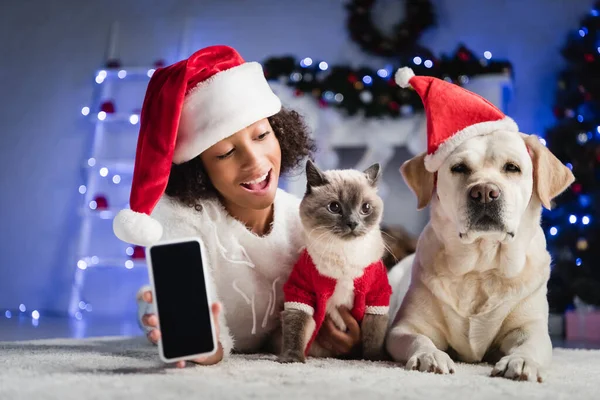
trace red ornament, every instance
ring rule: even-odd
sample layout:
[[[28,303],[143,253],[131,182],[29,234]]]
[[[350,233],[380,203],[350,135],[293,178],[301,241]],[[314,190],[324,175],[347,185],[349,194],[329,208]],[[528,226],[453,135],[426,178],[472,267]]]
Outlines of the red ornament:
[[[468,53],[469,52],[461,51],[459,52],[458,53],[458,58],[462,61],[468,61],[470,57]]]
[[[96,204],[96,210],[107,210],[108,208],[108,202],[106,197],[102,195],[97,195],[94,199],[94,200]]]
[[[165,66],[166,64],[165,60],[161,59],[157,60],[156,60],[153,65],[156,68],[161,68]]]
[[[297,89],[294,91],[294,95],[297,97],[299,97],[303,95],[303,91],[299,89]]]
[[[397,102],[393,101],[392,101],[388,103],[388,107],[393,111],[398,111],[399,109],[399,104]]]
[[[357,82],[358,80],[357,76],[353,74],[349,74],[348,77],[348,81],[353,84]]]
[[[145,251],[144,247],[135,245],[133,249],[133,253],[131,257],[133,259],[139,260],[144,259],[145,259]]]
[[[106,68],[111,69],[116,69],[121,67],[121,62],[117,59],[111,59],[106,62]]]
[[[564,112],[561,108],[557,107],[555,107],[553,111],[555,117],[560,118],[564,116]]]
[[[590,63],[594,61],[594,55],[590,53],[584,55],[585,61],[590,62]]]
[[[106,101],[101,104],[100,111],[102,111],[106,113],[107,114],[114,114],[115,112],[115,106],[113,102],[111,101]]]
[[[572,186],[572,191],[577,194],[580,194],[582,190],[582,185],[579,183],[574,183]]]

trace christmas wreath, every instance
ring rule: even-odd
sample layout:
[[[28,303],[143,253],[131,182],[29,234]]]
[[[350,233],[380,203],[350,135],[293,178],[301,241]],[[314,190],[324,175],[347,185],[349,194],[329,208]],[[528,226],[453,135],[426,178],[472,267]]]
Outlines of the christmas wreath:
[[[351,39],[357,43],[362,50],[377,56],[386,57],[394,57],[414,51],[417,46],[417,42],[423,32],[435,24],[435,17],[432,4],[429,0],[402,0],[405,4],[405,19],[396,24],[393,35],[388,37],[381,32],[375,25],[372,18],[372,9],[375,4],[376,0],[352,0],[347,6],[348,13],[347,26]]]

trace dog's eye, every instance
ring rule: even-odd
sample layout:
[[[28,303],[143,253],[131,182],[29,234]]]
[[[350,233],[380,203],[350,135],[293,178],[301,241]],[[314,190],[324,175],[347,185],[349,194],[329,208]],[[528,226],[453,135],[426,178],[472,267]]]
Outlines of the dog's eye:
[[[518,165],[515,164],[511,162],[504,164],[504,171],[510,173],[520,173],[521,171],[521,170]]]
[[[460,163],[451,167],[451,172],[457,174],[466,174],[470,173],[470,169],[469,168],[466,164],[462,163]]]
[[[337,202],[330,202],[327,207],[328,211],[335,214],[339,214],[341,211],[341,205]]]
[[[364,203],[361,208],[361,214],[366,215],[370,214],[372,210],[372,206],[368,203]]]

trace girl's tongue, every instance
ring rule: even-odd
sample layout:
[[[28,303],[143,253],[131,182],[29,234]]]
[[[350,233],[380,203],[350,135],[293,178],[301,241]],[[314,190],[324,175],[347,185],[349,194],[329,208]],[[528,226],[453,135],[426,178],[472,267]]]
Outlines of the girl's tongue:
[[[250,184],[242,184],[243,186],[252,191],[257,191],[262,190],[266,188],[268,184],[268,176],[267,178],[262,181],[262,182]]]
[[[242,183],[242,186],[248,190],[253,191],[261,191],[267,188],[269,184],[270,178],[270,171],[265,178],[261,182],[255,183]]]

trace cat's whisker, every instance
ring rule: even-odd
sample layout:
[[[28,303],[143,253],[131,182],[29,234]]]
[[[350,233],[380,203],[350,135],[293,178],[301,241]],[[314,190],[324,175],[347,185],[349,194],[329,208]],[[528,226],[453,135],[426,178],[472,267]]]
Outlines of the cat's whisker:
[[[335,240],[335,237],[333,236],[329,238],[329,240],[323,248],[321,252],[320,257],[323,258],[325,254],[328,254]]]
[[[385,235],[391,239],[395,239],[395,237],[382,230],[381,231],[380,230],[381,234]]]
[[[316,238],[313,240],[310,241],[312,242],[317,242],[324,236],[330,233],[329,229],[326,229],[325,231]]]
[[[314,228],[309,232],[309,236],[310,235],[314,232],[322,229],[326,229],[329,227],[325,226],[318,226]]]
[[[307,245],[310,244],[318,242],[322,238],[326,235],[331,233],[331,229],[334,228],[334,225],[328,225],[324,226],[319,226],[315,228],[313,228],[307,236]],[[312,239],[312,233],[319,230],[323,230],[323,233],[319,234],[316,238]]]
[[[398,260],[399,261],[397,257],[394,254],[391,248],[385,243],[384,242],[384,247],[393,258],[397,264]]]

